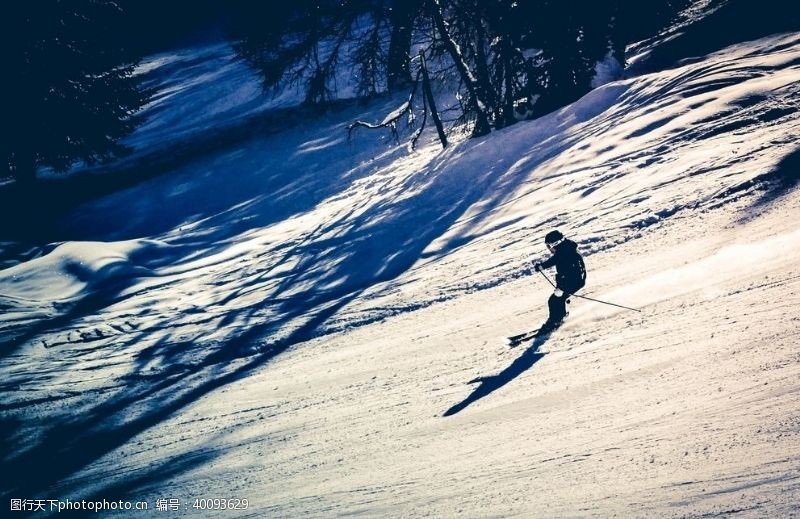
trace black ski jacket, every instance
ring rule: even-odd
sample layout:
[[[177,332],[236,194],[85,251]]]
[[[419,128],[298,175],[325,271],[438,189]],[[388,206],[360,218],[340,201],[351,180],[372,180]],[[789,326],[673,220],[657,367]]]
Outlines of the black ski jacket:
[[[585,265],[581,256],[578,252],[576,243],[568,239],[564,239],[556,248],[552,256],[541,264],[541,268],[549,268],[555,266],[557,271],[556,276],[556,287],[571,295],[585,286],[586,274]]]

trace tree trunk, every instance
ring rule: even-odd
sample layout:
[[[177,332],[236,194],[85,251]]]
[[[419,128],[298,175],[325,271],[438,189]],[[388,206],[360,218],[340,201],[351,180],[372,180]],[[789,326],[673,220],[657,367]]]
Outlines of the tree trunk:
[[[501,49],[504,71],[504,79],[505,85],[503,101],[503,114],[504,126],[508,126],[517,122],[514,112],[514,104],[515,98],[514,85],[513,48],[509,37],[505,36],[502,40],[501,45]]]
[[[444,149],[449,145],[435,103],[428,73],[426,66],[424,51],[421,49],[419,53],[423,80],[423,92],[427,100],[431,115],[435,125],[441,143]]]
[[[487,108],[493,112],[495,117],[495,121],[500,121],[500,107],[496,101],[496,97],[495,92],[492,86],[488,68],[487,56],[485,51],[486,41],[485,31],[483,26],[481,20],[477,20],[475,29],[476,33],[475,56],[476,79],[478,84],[479,89],[485,97],[485,102],[488,103]]]
[[[478,136],[487,134],[491,131],[486,114],[480,105],[489,106],[485,98],[481,94],[479,85],[469,68],[457,44],[450,35],[443,17],[441,6],[438,0],[431,0],[431,7],[430,11],[435,25],[440,34],[445,47],[454,63],[468,91],[470,98],[471,109],[476,113],[476,125],[473,131],[473,136]]]
[[[390,91],[396,91],[407,87],[412,81],[409,64],[410,60],[409,54],[411,45],[414,18],[419,6],[419,0],[397,1],[390,11],[391,35],[387,60],[387,86]]]

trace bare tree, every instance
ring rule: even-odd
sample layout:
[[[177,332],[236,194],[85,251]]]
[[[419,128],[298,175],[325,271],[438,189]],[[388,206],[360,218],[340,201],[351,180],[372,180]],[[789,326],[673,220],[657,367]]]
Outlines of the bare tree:
[[[476,122],[473,132],[473,137],[487,134],[491,131],[484,107],[491,106],[487,99],[487,93],[470,69],[458,44],[450,34],[439,0],[429,0],[429,12],[441,40],[457,70],[468,92],[469,98],[467,105],[470,111],[475,114]]]
[[[526,106],[528,116],[542,114],[570,103],[591,89],[597,63],[610,55],[618,56],[631,34],[637,34],[631,16],[625,16],[625,9],[637,12],[647,24],[648,12],[659,18],[690,0],[655,0],[644,5],[633,0],[603,0],[579,5],[551,0],[298,0],[283,8],[284,18],[272,31],[251,31],[236,44],[242,55],[263,72],[266,86],[301,84],[306,90],[307,103],[323,103],[335,95],[337,73],[348,67],[355,71],[357,94],[367,98],[384,92],[399,93],[418,86],[412,77],[409,53],[413,45],[422,48],[429,59],[431,82],[455,92],[458,104],[452,107],[460,112],[456,124],[471,123],[471,136],[478,136],[517,122],[516,106]],[[422,104],[434,105],[432,95],[422,97]],[[391,128],[397,112],[393,111],[386,124]]]

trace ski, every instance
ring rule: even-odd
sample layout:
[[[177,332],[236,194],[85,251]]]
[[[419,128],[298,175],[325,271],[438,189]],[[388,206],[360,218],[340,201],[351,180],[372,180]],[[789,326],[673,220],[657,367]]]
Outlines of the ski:
[[[524,333],[512,336],[506,338],[506,342],[509,347],[515,347],[522,343],[535,337],[538,333],[540,329],[533,331],[529,331]]]
[[[509,347],[515,347],[529,340],[549,335],[559,328],[563,322],[563,320],[557,324],[548,326],[547,324],[543,325],[539,329],[512,336],[506,338],[506,342]]]

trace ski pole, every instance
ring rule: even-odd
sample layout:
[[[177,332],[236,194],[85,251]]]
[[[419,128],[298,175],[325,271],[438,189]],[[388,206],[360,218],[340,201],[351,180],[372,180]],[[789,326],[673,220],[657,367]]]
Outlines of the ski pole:
[[[621,308],[638,312],[642,311],[641,309],[633,308],[613,303],[600,300],[577,294],[572,294],[573,296],[600,303]]]
[[[573,296],[592,301],[612,306],[619,307],[625,309],[640,312],[642,310],[625,306],[596,299],[590,297],[577,294],[571,294]],[[541,271],[538,272],[555,288],[557,288],[555,284],[550,280],[548,276]]]
[[[556,288],[556,286],[549,278],[545,273],[540,270],[537,271],[547,280],[549,284],[555,288]]]

